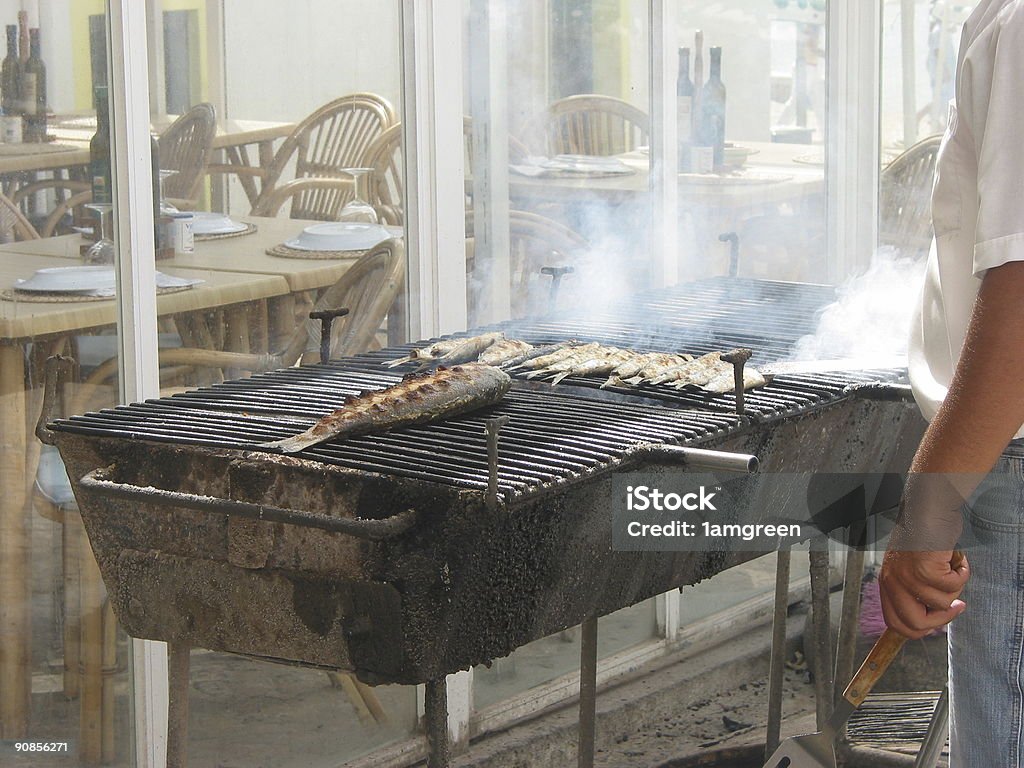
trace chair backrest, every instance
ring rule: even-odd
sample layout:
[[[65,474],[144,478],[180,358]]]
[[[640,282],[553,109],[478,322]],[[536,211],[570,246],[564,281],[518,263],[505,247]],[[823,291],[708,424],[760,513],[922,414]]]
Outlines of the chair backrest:
[[[202,182],[213,153],[212,143],[216,133],[216,113],[212,104],[201,103],[194,106],[163,131],[159,137],[158,142],[161,169],[178,171],[165,180],[163,187],[165,197],[194,204],[199,195]]]
[[[625,101],[614,97],[592,94],[585,94],[567,97],[555,102],[539,117],[534,120],[528,133],[539,150],[549,155],[574,154],[605,156],[625,153],[648,143],[650,120],[646,113]]]
[[[406,265],[404,246],[400,240],[392,239],[383,242],[371,249],[349,268],[339,280],[319,297],[314,308],[318,310],[347,307],[349,314],[334,321],[332,327],[331,358],[355,354],[370,348],[378,331],[395,302],[403,285]],[[320,323],[309,319],[298,331],[282,356],[287,364],[298,359],[306,350],[319,349]]]
[[[14,202],[4,194],[0,193],[0,243],[35,239],[39,239],[40,235]]]
[[[588,241],[580,234],[559,222],[531,212],[511,210],[509,214],[509,246],[510,298],[512,316],[517,317],[544,314],[550,310],[549,303],[551,277],[541,273],[541,268],[548,266],[577,266],[589,247]],[[470,284],[485,282],[490,267],[482,261],[484,254],[476,254],[472,245],[468,245]],[[471,244],[473,239],[473,212],[467,212],[466,219],[467,244]]]
[[[942,137],[938,135],[927,138],[912,146],[887,165],[881,173],[879,188],[879,243],[896,246],[908,253],[924,254],[929,250],[933,234],[930,204],[936,161]]]
[[[271,194],[275,186],[281,183],[286,170],[294,165],[294,178],[319,177],[332,177],[345,168],[366,167],[366,153],[376,138],[396,121],[394,109],[384,97],[368,93],[355,93],[329,102],[301,121],[277,151],[265,178],[261,198]],[[290,214],[292,218],[333,220],[351,194],[338,189],[318,189],[306,191],[293,197]],[[259,198],[253,208],[259,208]]]
[[[369,202],[377,211],[383,223],[399,225],[404,223],[404,173],[402,147],[402,124],[396,123],[382,132],[367,150],[365,158],[366,167],[373,169],[369,184]]]

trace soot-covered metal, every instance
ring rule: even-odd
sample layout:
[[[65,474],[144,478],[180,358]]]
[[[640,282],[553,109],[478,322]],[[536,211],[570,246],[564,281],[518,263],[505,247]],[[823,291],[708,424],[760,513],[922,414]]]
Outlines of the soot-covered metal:
[[[751,554],[611,551],[611,478],[618,469],[679,470],[650,446],[683,445],[755,454],[766,472],[879,472],[904,470],[923,426],[895,370],[853,371],[781,376],[747,395],[745,414],[736,414],[734,397],[657,388],[610,391],[571,377],[557,387],[518,379],[501,405],[444,422],[320,444],[291,457],[268,453],[257,445],[302,431],[352,393],[387,386],[399,377],[379,364],[403,353],[395,348],[326,364],[282,370],[142,403],[62,420],[52,425],[118,618],[136,636],[307,665],[350,670],[368,683],[421,683],[505,655],[524,643],[710,576]],[[742,345],[754,349],[754,365],[783,358],[800,335],[812,330],[814,312],[832,296],[821,286],[729,280],[709,281],[651,293],[594,318],[568,314],[501,325],[508,335],[541,345],[574,337],[649,350],[699,352]],[[488,420],[507,416],[499,434],[496,475],[488,463]]]

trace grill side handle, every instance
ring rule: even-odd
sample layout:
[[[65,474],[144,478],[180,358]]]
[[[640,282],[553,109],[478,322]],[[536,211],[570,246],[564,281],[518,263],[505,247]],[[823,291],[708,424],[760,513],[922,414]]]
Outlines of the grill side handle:
[[[639,447],[631,454],[637,460],[653,460],[680,465],[686,469],[697,471],[732,472],[743,474],[751,474],[757,472],[759,467],[759,459],[753,455],[666,444],[652,444]]]
[[[116,470],[116,464],[91,471],[81,478],[79,487],[88,492],[112,498],[183,508],[215,514],[226,514],[260,521],[281,523],[324,530],[373,541],[383,541],[399,537],[416,526],[419,516],[417,510],[409,509],[383,520],[336,518],[320,514],[175,491],[135,485],[111,480]]]

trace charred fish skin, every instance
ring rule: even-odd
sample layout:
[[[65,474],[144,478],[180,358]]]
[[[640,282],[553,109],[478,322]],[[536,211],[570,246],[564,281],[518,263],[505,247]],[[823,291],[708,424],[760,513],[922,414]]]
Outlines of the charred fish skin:
[[[271,449],[291,454],[333,438],[346,437],[385,431],[451,417],[500,402],[511,386],[511,377],[499,368],[478,362],[447,368],[440,368],[428,374],[411,374],[392,387],[348,397],[345,406],[325,416],[303,433],[281,440],[260,444],[260,448]]]

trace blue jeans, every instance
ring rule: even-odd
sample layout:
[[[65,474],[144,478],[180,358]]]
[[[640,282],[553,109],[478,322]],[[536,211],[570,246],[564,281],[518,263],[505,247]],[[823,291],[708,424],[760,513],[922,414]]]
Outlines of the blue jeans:
[[[1024,768],[1024,726],[1021,719],[1024,708],[1024,441],[1013,441],[968,505],[964,542],[972,574],[963,594],[969,608],[949,626],[950,733],[950,768]]]

